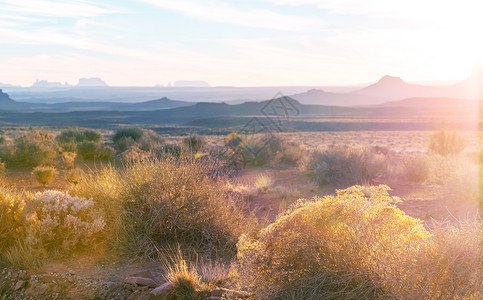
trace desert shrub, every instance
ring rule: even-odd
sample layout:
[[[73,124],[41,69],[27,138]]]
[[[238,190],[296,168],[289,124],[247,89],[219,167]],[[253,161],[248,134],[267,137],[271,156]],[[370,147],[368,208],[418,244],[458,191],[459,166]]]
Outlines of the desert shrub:
[[[17,241],[25,236],[26,230],[26,220],[23,211],[25,205],[20,193],[19,193],[0,184],[0,254],[11,246]]]
[[[166,144],[161,147],[161,153],[167,154],[176,157],[180,157],[183,152],[183,150],[181,146],[180,145],[170,144]]]
[[[0,178],[4,177],[6,173],[6,167],[5,163],[4,163],[0,161]]]
[[[239,135],[236,133],[229,133],[231,134],[227,135],[224,139],[225,146],[229,148],[237,148],[242,144],[243,140],[243,138]]]
[[[52,136],[42,131],[31,131],[20,136],[15,139],[13,145],[2,148],[2,156],[4,161],[7,165],[9,167],[32,168],[41,165],[51,164],[57,155],[57,150]]]
[[[151,130],[145,130],[144,133],[143,137],[139,140],[139,148],[144,151],[148,152],[152,152],[158,154],[160,153],[162,145],[164,144],[164,139],[155,132]]]
[[[204,139],[200,136],[194,135],[192,135],[183,139],[183,143],[188,149],[190,151],[195,153],[201,150],[205,144],[206,143]]]
[[[389,168],[388,158],[384,155],[375,153],[371,148],[353,148],[337,146],[331,147],[322,152],[317,151],[312,153],[309,158],[301,163],[302,170],[314,180],[317,184],[343,184],[347,185],[354,184],[362,184],[369,183],[386,175]]]
[[[100,142],[102,137],[100,133],[94,130],[77,128],[67,129],[62,131],[55,139],[61,147],[63,151],[70,152],[75,152],[76,148],[78,144],[86,141],[91,142]]]
[[[137,142],[138,141],[143,137],[144,133],[143,129],[134,127],[129,127],[131,128],[121,128],[116,131],[112,138],[113,142],[116,143],[123,138],[130,138],[135,141]]]
[[[78,184],[81,178],[82,174],[82,170],[78,168],[74,168],[70,170],[69,170],[67,174],[66,175],[66,181],[69,183],[74,185],[74,186]]]
[[[478,226],[472,226],[469,230],[453,227],[430,231],[426,230],[419,219],[411,218],[393,205],[398,200],[388,196],[388,186],[368,187],[354,186],[344,190],[338,190],[336,195],[299,201],[273,223],[260,232],[258,238],[241,237],[237,245],[238,249],[236,275],[237,287],[254,292],[259,299],[395,299],[478,298],[479,285],[478,272],[479,263],[478,238]],[[470,247],[466,248],[466,242],[470,242]]]
[[[0,135],[0,145],[5,143],[6,141],[5,137],[2,135]]]
[[[307,150],[302,147],[294,142],[285,141],[282,145],[281,149],[276,153],[274,161],[277,163],[282,163],[292,165],[296,165],[302,161],[307,152]]]
[[[448,133],[443,130],[439,132],[432,134],[429,141],[428,148],[429,151],[435,153],[445,156],[451,154],[455,154],[459,153],[466,148],[467,142],[465,138],[457,134],[456,132]]]
[[[31,211],[30,219],[32,223],[29,228],[28,239],[28,243],[34,248],[45,250],[50,255],[54,255],[67,256],[72,254],[95,250],[105,242],[105,224],[103,212],[97,207],[92,199],[74,197],[64,192],[56,191],[44,191],[46,192],[36,194],[33,200],[29,203]]]
[[[116,141],[115,145],[117,149],[121,152],[123,152],[135,145],[136,145],[136,141],[133,138],[125,136]]]
[[[211,253],[222,251],[233,253],[238,236],[257,224],[253,217],[244,215],[242,205],[228,196],[219,182],[210,175],[210,166],[196,160],[177,160],[169,159],[152,162],[147,166],[143,164],[134,164],[127,172],[140,172],[136,170],[150,168],[150,179],[143,184],[132,187],[129,200],[125,202],[126,218],[126,228],[131,246],[138,251],[147,252],[153,243],[163,244],[178,243]]]
[[[175,243],[195,247],[200,251],[215,253],[220,250],[234,253],[237,236],[243,232],[253,230],[257,223],[253,217],[244,214],[242,204],[226,195],[220,184],[210,174],[209,168],[198,160],[166,158],[162,160],[152,159],[148,161],[127,163],[124,169],[117,169],[106,167],[92,173],[83,175],[77,186],[71,188],[72,194],[93,199],[105,213],[107,227],[113,239],[111,243],[112,247],[128,253],[151,256],[156,253],[155,245]]]
[[[88,141],[78,144],[78,153],[81,158],[85,160],[97,160],[106,161],[112,159],[114,154],[114,150],[110,146],[102,144],[98,142],[93,142]]]
[[[68,169],[70,169],[74,168],[75,158],[77,157],[77,153],[75,152],[62,152],[61,155],[63,166],[64,166]]]
[[[442,188],[445,198],[459,204],[476,204],[480,195],[479,184],[480,167],[479,164],[466,157],[458,157],[447,158],[448,162],[449,173],[447,177],[442,180]]]
[[[407,180],[414,182],[423,182],[429,179],[431,175],[432,164],[431,163],[431,157],[426,154],[422,153],[419,153],[403,158],[402,163],[402,177]]]
[[[41,166],[34,168],[33,172],[32,173],[35,177],[37,181],[38,182],[45,186],[57,177],[58,173],[56,168],[48,166]]]

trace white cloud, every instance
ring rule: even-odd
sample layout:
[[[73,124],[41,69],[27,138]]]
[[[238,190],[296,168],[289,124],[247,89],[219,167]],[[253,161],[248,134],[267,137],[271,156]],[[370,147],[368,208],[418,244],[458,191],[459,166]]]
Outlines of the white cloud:
[[[96,4],[92,1],[74,0],[66,1],[44,0],[0,0],[0,8],[5,12],[30,16],[47,17],[66,17],[70,18],[93,17],[105,14],[118,12],[118,10],[107,6]]]
[[[320,31],[326,24],[319,19],[310,17],[276,13],[267,9],[257,8],[243,9],[236,6],[228,4],[227,1],[215,0],[208,0],[204,1],[196,0],[138,0],[161,8],[179,12],[188,16],[218,22],[239,25],[247,27],[263,28],[290,31]]]

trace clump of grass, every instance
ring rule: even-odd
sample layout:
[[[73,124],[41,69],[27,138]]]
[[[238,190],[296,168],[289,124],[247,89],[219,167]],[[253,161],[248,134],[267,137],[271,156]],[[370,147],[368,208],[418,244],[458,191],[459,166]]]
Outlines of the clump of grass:
[[[40,166],[33,169],[32,173],[35,177],[37,181],[45,187],[45,186],[56,178],[58,174],[58,172],[56,168],[49,166]]]
[[[272,186],[273,184],[273,180],[271,176],[267,174],[261,174],[256,176],[254,184],[257,189],[258,189],[260,193],[267,193]]]

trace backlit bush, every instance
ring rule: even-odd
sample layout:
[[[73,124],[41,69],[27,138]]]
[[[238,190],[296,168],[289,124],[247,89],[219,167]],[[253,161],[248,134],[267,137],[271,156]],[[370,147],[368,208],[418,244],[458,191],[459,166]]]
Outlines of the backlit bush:
[[[95,206],[95,202],[91,199],[77,197],[73,197],[64,192],[56,191],[47,191],[42,193],[37,193],[30,204],[31,215],[29,217],[32,223],[29,229],[28,238],[28,242],[33,248],[42,249],[51,254],[56,254],[65,255],[82,252],[87,250],[92,251],[105,242],[105,224],[103,212]]]
[[[44,166],[35,167],[32,173],[37,181],[38,182],[45,186],[57,177],[58,173],[56,169],[54,167]]]
[[[423,182],[429,179],[431,175],[431,171],[433,166],[432,162],[432,158],[428,155],[423,153],[416,153],[416,154],[403,158],[402,163],[402,178],[414,182]]]
[[[308,159],[302,162],[301,166],[302,170],[306,173],[318,184],[337,184],[341,185],[362,184],[370,183],[387,175],[389,166],[388,160],[386,155],[376,153],[372,148],[352,148],[339,146],[337,147],[331,147],[321,152],[313,152]]]
[[[443,130],[439,132],[432,134],[429,141],[428,147],[429,151],[442,155],[456,154],[459,153],[466,148],[467,142],[465,138],[457,134],[456,132],[448,133]]]
[[[26,231],[26,221],[23,213],[24,203],[20,194],[13,190],[5,187],[0,183],[0,253],[7,249],[24,236]]]
[[[152,163],[150,178],[146,183],[131,187],[130,193],[131,197],[125,203],[126,216],[125,223],[130,243],[139,251],[145,252],[152,248],[152,243],[165,244],[179,243],[193,247],[199,251],[205,251],[212,254],[221,251],[227,251],[233,253],[238,236],[245,231],[250,231],[250,227],[255,227],[257,222],[253,217],[245,216],[242,205],[228,196],[219,182],[211,176],[210,166],[197,161],[166,159]],[[136,172],[146,167],[140,164],[135,164],[126,172]]]
[[[212,253],[223,251],[234,253],[236,240],[241,233],[248,231],[257,226],[256,218],[244,215],[243,205],[227,196],[220,183],[215,180],[209,166],[197,160],[166,158],[162,160],[153,159],[141,162],[135,160],[119,170],[112,167],[105,167],[90,174],[84,174],[77,185],[71,189],[75,195],[92,198],[105,213],[107,227],[111,237],[111,246],[125,252],[150,256],[156,253],[155,245],[162,245],[176,243]]]
[[[337,191],[337,195],[307,200],[301,200],[273,223],[261,231],[257,239],[241,236],[238,245],[238,264],[236,277],[240,288],[248,289],[261,299],[431,299],[440,298],[463,299],[477,299],[480,287],[478,276],[479,259],[478,242],[478,225],[465,228],[448,227],[427,231],[420,220],[408,216],[393,205],[396,200],[388,195],[386,186],[370,187],[353,186],[347,189]]]

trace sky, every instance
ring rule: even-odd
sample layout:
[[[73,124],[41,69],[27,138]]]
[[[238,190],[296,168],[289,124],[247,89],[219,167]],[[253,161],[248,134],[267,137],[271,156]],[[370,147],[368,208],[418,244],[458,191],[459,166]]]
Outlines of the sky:
[[[479,32],[483,26],[483,0],[408,0],[402,1],[382,0],[179,0],[0,0],[0,82],[30,87],[36,79],[76,84],[81,77],[100,77],[112,86],[143,86],[166,85],[177,80],[204,80],[216,86],[348,85],[375,81],[387,74],[401,77],[407,81],[442,80],[460,80],[468,77],[475,66],[483,62],[483,40]]]

